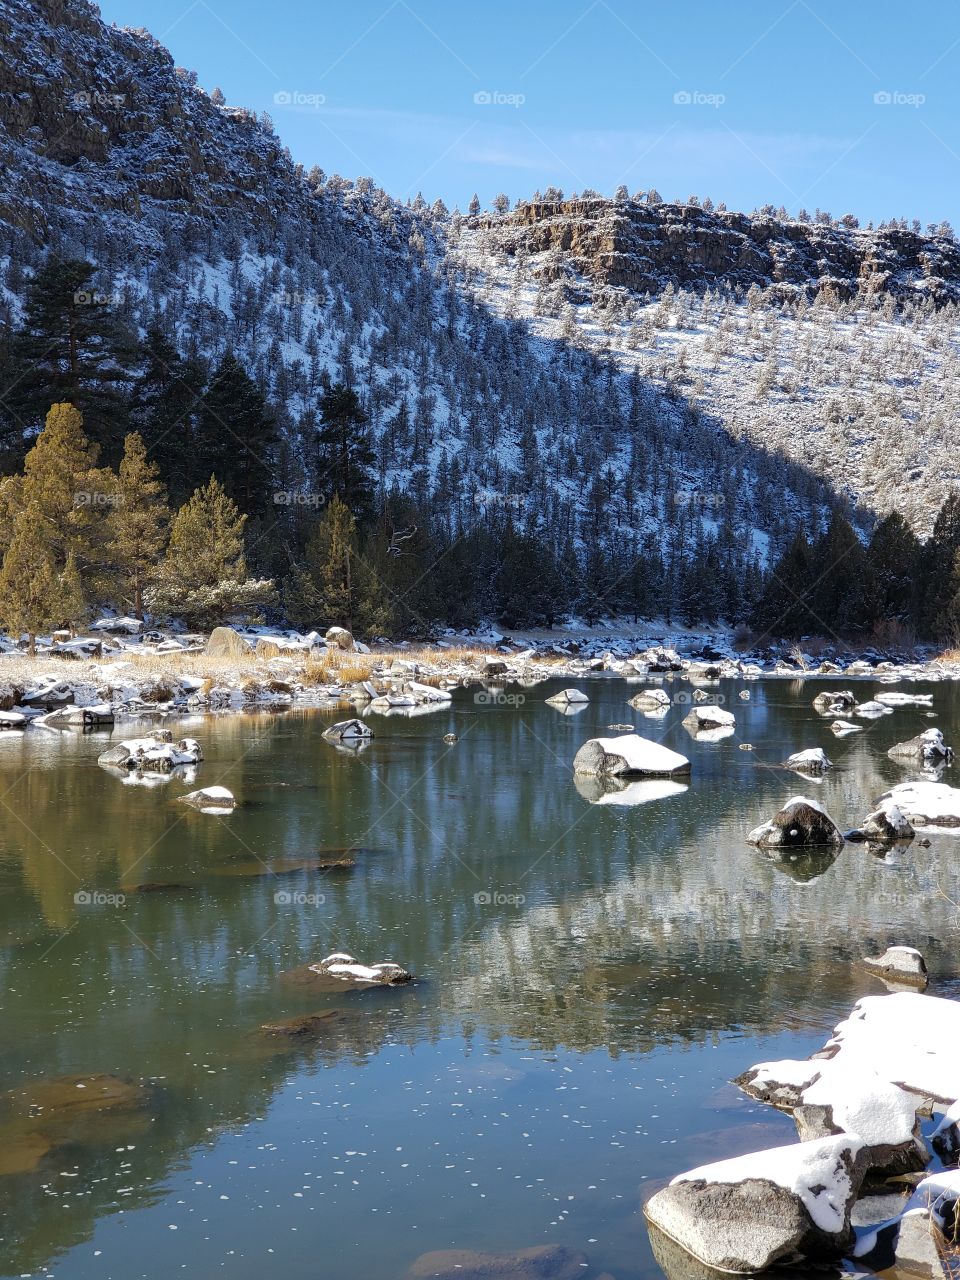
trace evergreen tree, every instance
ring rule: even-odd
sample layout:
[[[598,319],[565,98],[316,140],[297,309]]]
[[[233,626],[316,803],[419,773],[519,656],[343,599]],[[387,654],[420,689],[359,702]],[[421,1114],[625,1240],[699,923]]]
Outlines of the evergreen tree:
[[[12,344],[12,358],[17,370],[16,379],[4,401],[23,429],[36,426],[52,403],[71,402],[82,411],[88,434],[110,454],[118,452],[125,417],[126,387],[134,354],[133,338],[111,310],[111,297],[97,290],[93,281],[95,267],[86,261],[50,258],[31,281],[26,295],[24,324]]]
[[[877,525],[867,549],[867,555],[874,592],[873,621],[896,620],[913,627],[917,626],[920,602],[919,583],[921,557],[921,543],[899,512],[893,512]]]
[[[55,551],[45,536],[46,526],[37,503],[28,503],[21,508],[13,524],[12,535],[0,568],[0,622],[5,630],[15,635],[27,633],[30,654],[36,653],[36,635],[74,620],[82,609],[75,559],[71,555],[61,574],[57,572]]]
[[[960,492],[953,492],[945,501],[936,519],[931,536],[924,548],[921,558],[922,599],[921,628],[924,635],[939,639],[953,639],[952,607],[960,591],[960,574],[957,569],[957,554],[960,549]]]
[[[359,554],[355,519],[344,503],[335,495],[307,543],[303,559],[293,567],[284,588],[284,602],[287,614],[295,624],[304,628],[318,628],[339,625],[364,635],[384,631],[388,625],[389,613],[380,602],[380,590],[369,565]]]
[[[319,408],[321,421],[318,433],[318,475],[329,496],[337,495],[361,523],[370,514],[373,503],[373,480],[375,456],[370,444],[367,428],[367,418],[353,389],[339,382],[330,387],[321,398]]]
[[[130,417],[143,439],[150,459],[158,464],[172,501],[179,506],[205,481],[213,469],[202,456],[200,424],[204,390],[210,373],[201,359],[183,358],[157,327],[147,332],[144,344],[144,365],[133,391]]]
[[[276,592],[272,580],[249,578],[244,553],[244,527],[247,520],[214,476],[179,509],[173,521],[166,553],[155,584],[145,592],[145,603],[152,612],[181,617],[191,625],[204,626],[221,622],[229,615],[248,615],[275,602]]]
[[[798,530],[793,539],[778,560],[767,573],[763,589],[752,616],[752,625],[763,634],[763,638],[796,637],[818,628],[809,607],[814,579],[811,549],[803,530]]]
[[[873,590],[866,551],[858,536],[842,512],[836,511],[825,533],[815,546],[813,558],[815,583],[812,592],[812,609],[815,615],[815,630],[843,638],[867,631],[873,616]]]
[[[274,517],[273,497],[277,465],[278,435],[276,417],[259,388],[232,353],[227,352],[216,370],[204,394],[201,407],[199,455],[207,474],[214,473],[221,477],[224,490],[251,517]]]
[[[160,481],[158,465],[148,460],[142,437],[135,432],[126,437],[110,514],[108,550],[118,585],[128,601],[135,617],[143,619],[143,593],[156,579],[165,546],[170,517],[164,487]]]

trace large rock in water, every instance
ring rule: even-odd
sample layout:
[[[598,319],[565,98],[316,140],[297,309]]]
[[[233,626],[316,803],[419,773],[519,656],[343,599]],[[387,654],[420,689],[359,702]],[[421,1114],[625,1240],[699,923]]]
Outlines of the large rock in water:
[[[952,761],[954,754],[953,749],[945,744],[942,731],[936,728],[930,728],[912,739],[902,743],[895,744],[887,753],[889,757],[932,765]]]
[[[929,781],[917,781],[900,784],[881,796],[877,802],[878,807],[894,804],[915,827],[954,829],[960,826],[960,789],[953,788],[946,784]]]
[[[818,803],[804,797],[794,797],[786,802],[783,807],[772,819],[751,831],[746,840],[763,848],[778,848],[812,846],[842,845],[845,839],[834,821]]]
[[[839,1260],[855,1239],[850,1219],[868,1164],[860,1138],[841,1135],[764,1151],[702,1167],[681,1175],[652,1197],[643,1208],[648,1221],[701,1262],[718,1270],[746,1274],[763,1271],[777,1263]]]
[[[915,830],[912,824],[896,804],[888,800],[867,816],[859,828],[847,833],[847,840],[892,842],[908,841],[914,838]]]
[[[215,627],[211,633],[205,648],[205,652],[208,656],[233,661],[250,657],[254,651],[246,639],[229,626]]]
[[[623,775],[671,776],[690,772],[690,763],[687,758],[657,743],[635,734],[625,734],[616,738],[599,738],[588,740],[577,753],[573,765],[575,773],[599,777],[612,777]]]

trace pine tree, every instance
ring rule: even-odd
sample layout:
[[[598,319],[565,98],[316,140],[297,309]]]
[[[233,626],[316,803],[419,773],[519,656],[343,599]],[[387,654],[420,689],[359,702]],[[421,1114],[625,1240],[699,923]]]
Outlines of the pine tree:
[[[940,639],[953,639],[952,607],[960,592],[960,574],[957,570],[957,554],[960,549],[960,492],[954,492],[946,499],[936,519],[931,536],[924,548],[921,558],[922,598],[921,627],[924,636]]]
[[[134,616],[143,619],[143,593],[156,579],[164,550],[170,518],[164,486],[160,481],[158,465],[148,460],[142,437],[136,432],[126,436],[110,514],[108,551],[119,587],[131,604]]]
[[[390,615],[379,603],[381,591],[371,568],[358,552],[355,519],[344,503],[335,495],[307,542],[303,559],[294,566],[285,584],[284,601],[287,614],[295,624],[305,628],[315,628],[339,625],[362,634],[384,631]]]
[[[160,329],[154,328],[147,332],[143,347],[144,363],[142,372],[133,389],[130,419],[144,440],[150,459],[158,464],[172,501],[179,506],[208,478],[213,469],[202,456],[200,423],[204,392],[209,376],[207,365],[198,358],[182,358]]]
[[[55,554],[44,535],[45,526],[42,514],[35,502],[23,506],[14,521],[12,535],[0,568],[0,620],[5,630],[16,635],[27,632],[30,654],[36,653],[36,636],[63,621],[66,607],[76,605],[76,600],[65,600],[61,592],[61,585],[55,562]]]
[[[51,404],[68,401],[82,410],[88,434],[109,453],[118,452],[125,411],[126,389],[134,353],[133,338],[111,309],[111,297],[94,288],[94,266],[86,261],[50,258],[36,274],[26,293],[24,325],[14,338],[12,354],[19,367],[17,379],[5,401],[24,429],[37,424]]]
[[[866,551],[858,536],[842,512],[836,511],[825,533],[815,546],[813,555],[815,584],[812,593],[812,608],[815,615],[815,630],[843,638],[866,631],[871,623],[873,590]]]
[[[259,388],[233,354],[228,352],[216,370],[202,399],[199,445],[199,457],[207,474],[220,475],[224,490],[251,517],[274,516],[273,498],[277,465],[278,434],[276,417]]]
[[[318,474],[328,494],[338,496],[361,523],[370,514],[373,503],[373,480],[375,457],[369,441],[366,416],[355,391],[341,383],[332,385],[319,402],[321,424],[318,433]]]
[[[751,620],[754,627],[762,633],[762,638],[795,637],[817,629],[816,622],[810,610],[812,586],[815,579],[810,545],[802,530],[798,530],[790,544],[767,574],[762,593],[755,607]]]
[[[921,543],[899,512],[893,512],[877,525],[867,549],[867,553],[875,594],[874,623],[895,619],[912,627],[917,626],[920,600],[919,589]]]
[[[273,581],[248,577],[244,551],[244,528],[247,518],[212,476],[209,483],[196,491],[177,513],[173,521],[167,550],[155,585],[145,593],[145,603],[152,612],[181,617],[191,625],[203,626],[217,623],[237,614],[246,616],[275,602],[276,594]]]

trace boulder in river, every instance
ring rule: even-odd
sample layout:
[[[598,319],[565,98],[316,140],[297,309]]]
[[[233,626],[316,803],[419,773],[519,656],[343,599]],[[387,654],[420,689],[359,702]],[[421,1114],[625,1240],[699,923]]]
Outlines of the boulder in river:
[[[917,781],[900,784],[882,795],[877,802],[878,807],[892,803],[907,817],[914,827],[947,829],[952,830],[960,827],[960,789],[953,788],[946,784],[930,781]]]
[[[371,966],[363,965],[348,953],[333,953],[314,965],[308,967],[313,971],[349,983],[372,985],[398,985],[412,981],[412,975],[398,964],[390,960],[379,962]]]
[[[333,742],[346,742],[372,739],[374,735],[369,726],[364,721],[355,718],[335,723],[324,730],[322,735],[325,740]]]
[[[657,688],[643,689],[629,699],[628,705],[638,710],[652,710],[669,707],[671,700],[669,695],[665,690]]]
[[[930,728],[910,740],[896,744],[887,751],[890,758],[929,765],[933,765],[950,762],[954,755],[953,749],[945,744],[942,730],[935,728]]]
[[[814,775],[822,774],[834,766],[821,747],[806,749],[791,755],[782,763],[785,768]]]
[[[599,777],[611,777],[621,775],[673,776],[690,772],[690,763],[687,758],[657,743],[635,734],[625,734],[616,738],[597,738],[588,740],[577,753],[573,765],[575,773]]]
[[[223,815],[231,813],[237,804],[235,797],[227,788],[215,785],[203,788],[189,793],[178,798],[181,803],[187,804],[205,814]]]
[[[571,706],[585,706],[589,701],[588,696],[580,690],[575,688],[566,688],[546,699],[546,703],[565,710]]]
[[[835,822],[817,802],[805,797],[793,797],[767,822],[751,831],[747,837],[747,841],[762,848],[777,848],[813,846],[843,845],[844,838]]]
[[[718,1270],[743,1274],[763,1271],[776,1264],[840,1259],[854,1242],[850,1216],[868,1166],[863,1143],[856,1135],[843,1135],[777,1148],[704,1166],[679,1176],[651,1198],[643,1208],[647,1219],[699,1261]]]
[[[684,727],[695,734],[704,731],[719,729],[733,729],[735,725],[735,717],[733,713],[713,704],[693,707],[683,721]]]
[[[889,842],[902,842],[912,840],[916,834],[912,824],[895,802],[887,800],[865,818],[861,826],[847,833],[846,839],[856,841]]]
[[[894,946],[889,948],[879,957],[864,957],[863,964],[874,973],[888,980],[922,988],[926,987],[928,979],[927,967],[922,954],[917,949],[907,946]]]
[[[856,700],[852,690],[831,690],[819,693],[813,701],[814,710],[821,715],[837,715],[852,711],[856,706]]]

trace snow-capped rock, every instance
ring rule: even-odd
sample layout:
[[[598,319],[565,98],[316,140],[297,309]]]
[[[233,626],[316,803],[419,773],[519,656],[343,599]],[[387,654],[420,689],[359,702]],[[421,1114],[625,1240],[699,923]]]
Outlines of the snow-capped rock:
[[[573,767],[575,773],[592,776],[644,775],[667,776],[690,773],[690,761],[678,753],[636,734],[625,734],[616,738],[597,738],[589,740],[578,750]]]
[[[792,848],[808,846],[834,846],[843,844],[844,838],[837,825],[822,806],[807,797],[792,797],[770,820],[754,829],[746,837],[748,842],[763,848]]]

